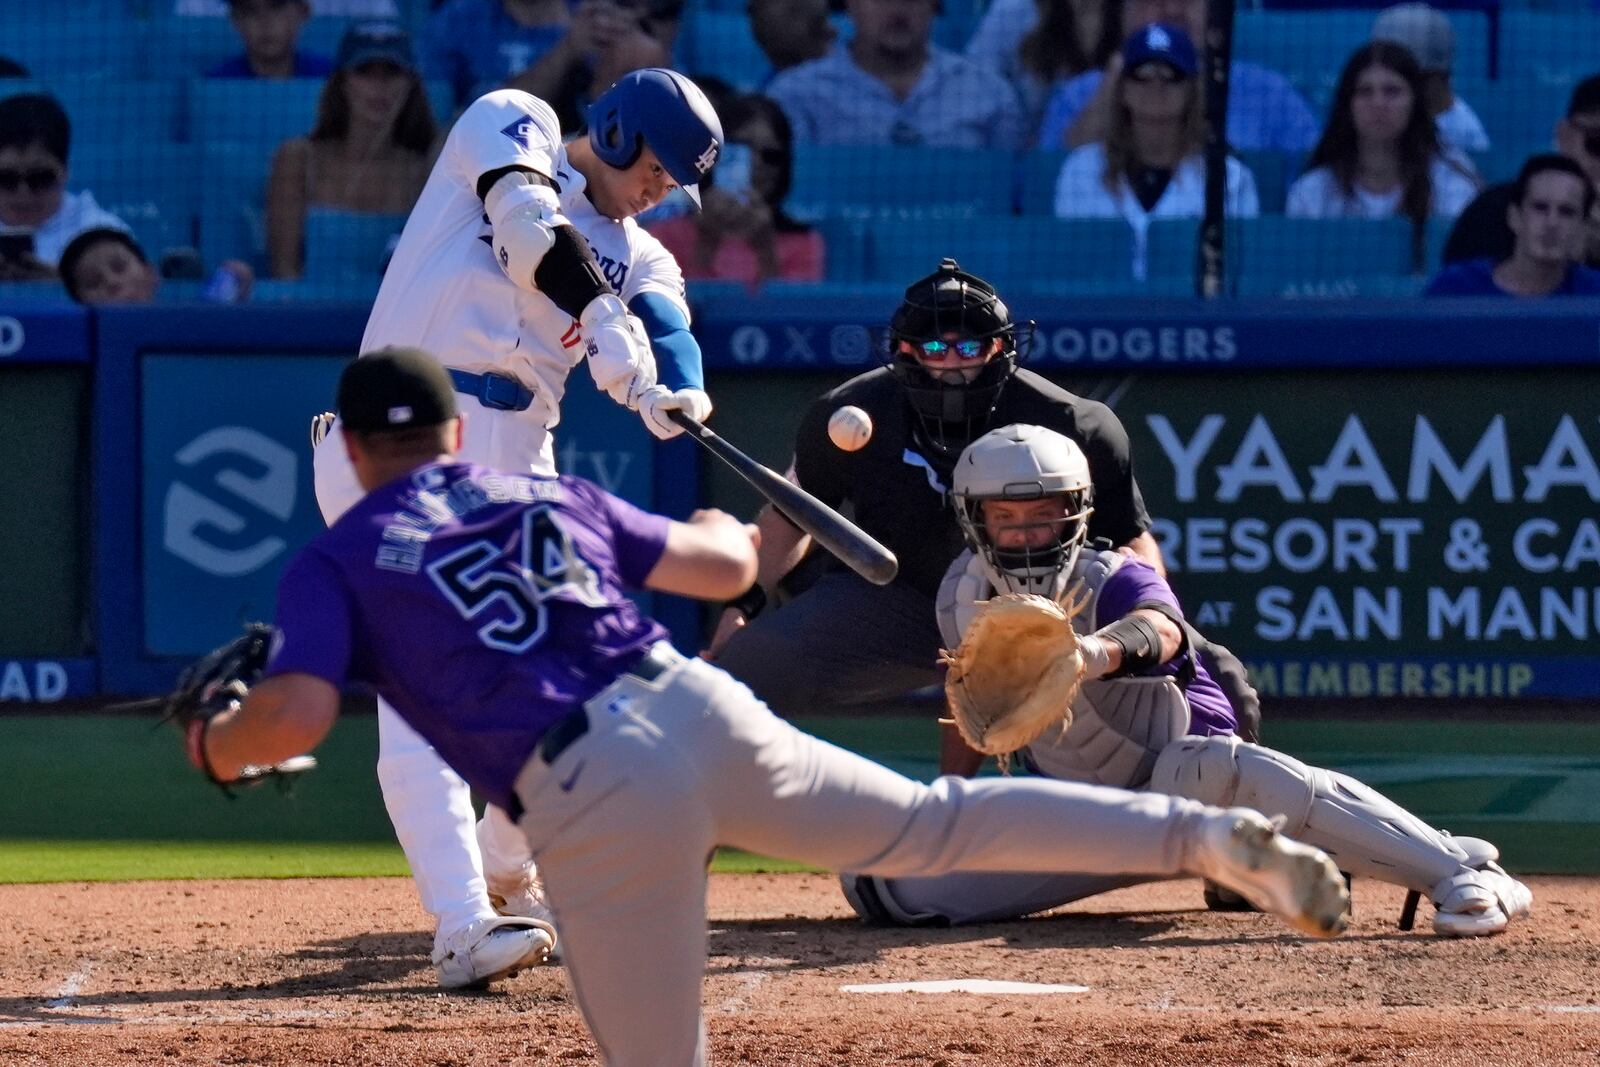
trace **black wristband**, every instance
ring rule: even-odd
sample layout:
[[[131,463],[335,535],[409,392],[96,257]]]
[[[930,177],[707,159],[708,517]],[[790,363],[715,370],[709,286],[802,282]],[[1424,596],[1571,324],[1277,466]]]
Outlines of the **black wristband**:
[[[756,581],[745,592],[738,597],[726,602],[725,608],[739,611],[748,620],[754,619],[768,604],[768,595],[760,583]]]
[[[1142,673],[1163,663],[1161,638],[1155,626],[1146,619],[1134,614],[1125,617],[1098,630],[1095,636],[1116,642],[1122,652],[1121,663],[1118,669],[1105,675],[1108,680]]]

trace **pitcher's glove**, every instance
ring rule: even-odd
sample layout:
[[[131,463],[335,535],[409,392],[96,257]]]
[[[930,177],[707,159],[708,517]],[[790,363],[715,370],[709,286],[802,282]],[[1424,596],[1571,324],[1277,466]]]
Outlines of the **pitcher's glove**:
[[[273,777],[285,788],[293,778],[316,767],[315,758],[305,754],[273,765],[246,765],[236,779],[219,779],[206,758],[204,741],[207,728],[214,717],[238,707],[265,669],[274,632],[272,626],[251,622],[243,634],[209,653],[182,671],[175,688],[163,701],[164,720],[175,720],[183,734],[186,753],[190,762],[232,798],[231,786],[255,784]]]
[[[1079,641],[1071,623],[1072,609],[1035,594],[1000,594],[980,605],[956,651],[940,653],[947,668],[945,691],[953,721],[968,745],[982,753],[1004,757],[1028,745],[1054,723],[1064,732],[1072,720],[1072,704],[1085,674]]]

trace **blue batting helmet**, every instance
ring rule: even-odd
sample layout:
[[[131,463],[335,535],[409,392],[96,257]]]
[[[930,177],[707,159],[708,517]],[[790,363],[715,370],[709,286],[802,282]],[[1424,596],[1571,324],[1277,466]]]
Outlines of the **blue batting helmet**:
[[[723,143],[722,124],[704,92],[687,77],[664,68],[643,68],[624,75],[594,101],[587,114],[590,142],[596,155],[608,165],[622,170],[636,162],[643,146],[648,144],[672,179],[699,205],[698,183],[715,164]]]

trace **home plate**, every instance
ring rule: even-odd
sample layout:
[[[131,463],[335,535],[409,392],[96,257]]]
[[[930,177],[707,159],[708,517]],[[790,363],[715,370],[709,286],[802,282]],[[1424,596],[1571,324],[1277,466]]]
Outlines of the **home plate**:
[[[840,987],[841,991],[849,993],[965,993],[995,995],[1022,994],[1027,995],[1081,993],[1089,991],[1088,986],[1071,984],[1050,984],[982,979],[956,979],[949,980],[847,985]]]

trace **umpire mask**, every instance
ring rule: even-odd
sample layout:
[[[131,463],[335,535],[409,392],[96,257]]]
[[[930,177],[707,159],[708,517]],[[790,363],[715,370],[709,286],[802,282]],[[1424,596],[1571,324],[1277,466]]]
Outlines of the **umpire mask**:
[[[960,450],[986,429],[1006,382],[1011,378],[1032,337],[1032,322],[1018,330],[992,284],[961,270],[954,259],[943,259],[937,271],[909,286],[888,327],[887,353],[890,369],[902,386],[924,442],[945,462],[953,463]],[[936,370],[928,365],[930,361],[941,364]]]

